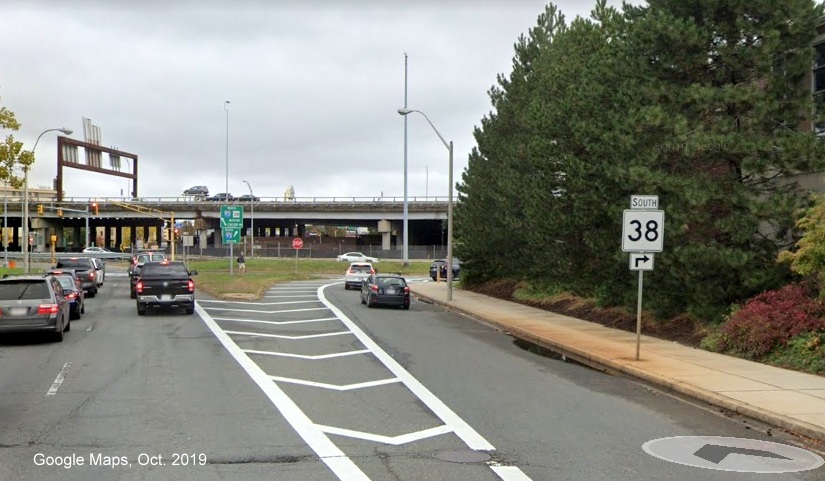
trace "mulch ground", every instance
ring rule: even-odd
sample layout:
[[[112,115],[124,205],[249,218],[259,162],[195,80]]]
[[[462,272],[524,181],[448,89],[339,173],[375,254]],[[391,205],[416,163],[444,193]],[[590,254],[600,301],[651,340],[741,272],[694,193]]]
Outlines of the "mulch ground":
[[[552,300],[530,300],[518,299],[513,296],[518,287],[518,282],[511,280],[495,280],[467,289],[474,292],[542,309],[599,324],[612,328],[623,330],[636,333],[636,314],[620,308],[603,308],[596,305],[591,301],[573,296],[560,296]],[[703,327],[700,323],[686,316],[681,316],[665,321],[651,319],[643,314],[642,323],[642,330],[643,334],[680,343],[692,347],[697,347],[705,334]]]

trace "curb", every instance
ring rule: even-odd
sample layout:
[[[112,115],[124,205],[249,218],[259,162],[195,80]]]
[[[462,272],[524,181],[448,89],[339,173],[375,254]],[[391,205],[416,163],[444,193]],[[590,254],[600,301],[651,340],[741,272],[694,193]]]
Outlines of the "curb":
[[[589,352],[583,351],[514,327],[468,309],[459,307],[420,293],[414,292],[417,297],[445,309],[456,311],[497,328],[509,335],[554,351],[591,368],[611,374],[623,374],[689,397],[766,423],[821,442],[825,442],[825,431],[818,427],[786,416],[722,396],[710,391],[669,378],[654,375],[642,369],[610,360]]]

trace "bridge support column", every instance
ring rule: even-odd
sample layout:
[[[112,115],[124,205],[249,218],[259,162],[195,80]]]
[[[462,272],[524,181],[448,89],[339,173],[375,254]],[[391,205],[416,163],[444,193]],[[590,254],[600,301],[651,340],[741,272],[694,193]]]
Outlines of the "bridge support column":
[[[117,253],[121,251],[121,247],[123,244],[123,231],[126,227],[121,227],[117,226],[119,227],[115,227],[115,244],[114,249]]]
[[[81,247],[81,249],[83,245],[81,231],[81,226],[76,226],[72,228],[72,247],[76,249],[76,248]]]
[[[392,226],[390,221],[386,220],[379,220],[377,230],[381,235],[381,246],[382,250],[389,250],[391,247],[391,242]]]

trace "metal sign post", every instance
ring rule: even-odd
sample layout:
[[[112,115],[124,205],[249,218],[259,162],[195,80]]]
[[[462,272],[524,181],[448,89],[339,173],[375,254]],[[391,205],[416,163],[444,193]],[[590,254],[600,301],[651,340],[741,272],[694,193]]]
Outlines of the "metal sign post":
[[[630,270],[638,270],[638,276],[636,342],[636,361],[640,360],[640,353],[642,318],[643,274],[644,270],[653,270],[654,260],[654,252],[662,252],[663,248],[664,228],[664,212],[658,209],[658,196],[652,195],[632,195],[630,205],[632,209],[624,210],[622,236],[622,250],[630,253]]]
[[[295,274],[299,273],[298,272],[298,254],[299,250],[303,247],[303,240],[300,238],[294,238],[292,241],[292,246],[295,250]]]

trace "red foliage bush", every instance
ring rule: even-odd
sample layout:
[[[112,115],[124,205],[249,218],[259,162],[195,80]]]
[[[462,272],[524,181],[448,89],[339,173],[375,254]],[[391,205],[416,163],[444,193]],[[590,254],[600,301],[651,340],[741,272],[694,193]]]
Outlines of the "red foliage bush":
[[[807,285],[797,284],[790,284],[779,289],[763,293],[749,300],[742,309],[734,313],[720,328],[720,350],[727,351],[752,359],[760,359],[772,351],[775,347],[786,345],[789,340],[798,335],[806,332],[825,331],[825,305],[816,298],[816,291]]]

